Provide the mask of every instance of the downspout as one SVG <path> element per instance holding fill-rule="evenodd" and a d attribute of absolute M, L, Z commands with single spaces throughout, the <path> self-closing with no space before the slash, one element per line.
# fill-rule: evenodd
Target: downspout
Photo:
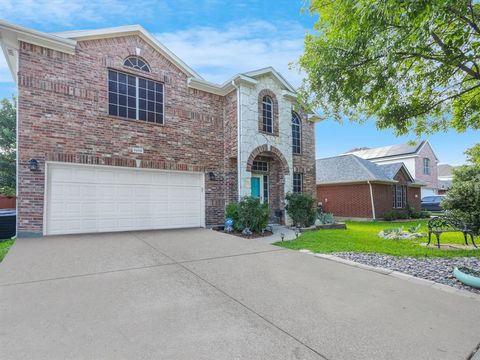
<path fill-rule="evenodd" d="M 15 195 L 16 197 L 16 235 L 18 238 L 19 218 L 18 210 L 19 208 L 19 196 L 18 198 L 19 190 L 19 148 L 19 94 L 19 86 L 18 81 L 19 83 L 18 75 L 20 64 L 19 49 L 15 49 L 17 60 L 15 72 L 16 92 L 17 95 L 15 100 L 16 112 L 16 176 L 15 180 L 16 184 L 15 183 L 16 191 Z"/>
<path fill-rule="evenodd" d="M 374 201 L 373 192 L 372 186 L 370 181 L 367 181 L 368 185 L 369 185 L 370 195 L 371 204 L 373 220 L 376 220 L 375 209 Z"/>
<path fill-rule="evenodd" d="M 237 198 L 240 202 L 241 194 L 241 151 L 240 147 L 241 141 L 240 142 L 241 136 L 241 123 L 240 119 L 241 115 L 241 97 L 240 88 L 236 85 L 235 80 L 232 80 L 232 84 L 235 88 L 237 92 Z"/>

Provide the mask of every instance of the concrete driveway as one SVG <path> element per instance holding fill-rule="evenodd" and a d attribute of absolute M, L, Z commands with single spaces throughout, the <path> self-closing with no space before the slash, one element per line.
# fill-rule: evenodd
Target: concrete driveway
<path fill-rule="evenodd" d="M 403 280 L 284 249 L 203 229 L 51 237 L 40 239 L 19 239 L 0 266 L 0 338 L 2 359 L 286 359 L 466 359 L 480 342 L 480 301 Z"/>

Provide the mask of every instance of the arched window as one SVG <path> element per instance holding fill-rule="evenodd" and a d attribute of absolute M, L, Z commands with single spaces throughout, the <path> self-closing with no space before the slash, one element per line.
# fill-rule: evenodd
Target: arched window
<path fill-rule="evenodd" d="M 297 113 L 293 112 L 292 113 L 292 149 L 294 154 L 300 154 L 301 152 L 301 122 L 300 118 Z"/>
<path fill-rule="evenodd" d="M 263 131 L 269 133 L 273 133 L 273 102 L 270 96 L 264 96 L 262 100 L 262 110 L 263 112 L 262 116 L 263 122 L 262 127 Z"/>
<path fill-rule="evenodd" d="M 134 56 L 132 56 L 125 59 L 124 64 L 124 66 L 130 67 L 135 69 L 140 70 L 147 72 L 150 72 L 150 69 L 146 62 L 139 58 Z"/>

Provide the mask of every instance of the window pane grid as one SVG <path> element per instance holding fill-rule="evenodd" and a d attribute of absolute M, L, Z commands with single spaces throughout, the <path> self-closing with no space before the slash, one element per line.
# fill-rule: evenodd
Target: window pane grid
<path fill-rule="evenodd" d="M 111 115 L 149 122 L 163 123 L 163 113 L 164 109 L 163 94 L 163 84 L 158 82 L 126 74 L 113 70 L 109 70 L 109 92 L 108 96 L 109 106 L 109 114 Z"/>
<path fill-rule="evenodd" d="M 403 208 L 407 205 L 406 204 L 407 191 L 406 186 L 395 185 L 393 195 L 394 199 L 393 200 L 394 208 L 401 209 L 399 208 Z"/>
<path fill-rule="evenodd" d="M 269 133 L 273 133 L 273 116 L 272 101 L 270 97 L 266 96 L 265 96 L 262 101 L 262 130 Z"/>
<path fill-rule="evenodd" d="M 301 136 L 300 119 L 298 115 L 294 112 L 292 114 L 292 150 L 294 154 L 300 154 L 301 152 Z"/>
<path fill-rule="evenodd" d="M 263 197 L 264 203 L 268 203 L 269 199 L 269 191 L 268 175 L 264 175 L 263 178 Z"/>
<path fill-rule="evenodd" d="M 252 171 L 260 171 L 267 172 L 268 170 L 268 162 L 266 161 L 253 161 L 252 167 Z"/>
<path fill-rule="evenodd" d="M 302 192 L 303 178 L 303 174 L 299 173 L 294 173 L 293 176 L 293 192 L 299 193 L 297 192 Z"/>

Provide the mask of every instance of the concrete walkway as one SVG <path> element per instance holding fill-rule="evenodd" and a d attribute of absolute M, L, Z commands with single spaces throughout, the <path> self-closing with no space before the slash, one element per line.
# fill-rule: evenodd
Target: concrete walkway
<path fill-rule="evenodd" d="M 2 359 L 298 359 L 466 359 L 480 342 L 480 301 L 403 280 L 258 242 L 203 229 L 52 237 L 40 239 L 19 239 L 0 266 L 0 337 L 2 344 Z"/>

